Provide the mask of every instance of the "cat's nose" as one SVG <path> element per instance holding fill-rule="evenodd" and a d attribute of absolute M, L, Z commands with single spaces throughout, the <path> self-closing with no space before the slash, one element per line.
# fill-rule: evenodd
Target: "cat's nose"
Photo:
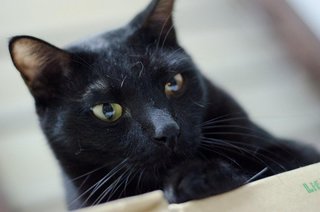
<path fill-rule="evenodd" d="M 153 137 L 153 139 L 157 144 L 166 146 L 173 150 L 176 146 L 180 132 L 180 128 L 176 121 L 174 120 L 169 111 L 168 111 L 164 109 L 152 108 L 153 107 L 146 109 L 147 118 L 150 122 L 149 121 L 151 127 L 149 129 L 151 130 L 151 134 Z"/>
<path fill-rule="evenodd" d="M 180 129 L 177 123 L 173 121 L 165 124 L 161 124 L 156 127 L 155 130 L 154 138 L 156 142 L 162 145 L 164 145 L 168 147 L 173 150 L 176 147 L 179 135 L 180 135 Z"/>

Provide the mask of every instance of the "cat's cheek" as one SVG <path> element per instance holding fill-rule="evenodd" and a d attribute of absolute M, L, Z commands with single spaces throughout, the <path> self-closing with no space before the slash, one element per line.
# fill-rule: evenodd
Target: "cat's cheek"
<path fill-rule="evenodd" d="M 196 152 L 198 147 L 200 143 L 201 134 L 201 130 L 196 128 L 196 127 L 189 125 L 191 126 L 185 126 L 185 125 L 181 127 L 185 130 L 181 133 L 181 137 L 178 144 L 178 150 L 181 150 L 191 152 Z"/>

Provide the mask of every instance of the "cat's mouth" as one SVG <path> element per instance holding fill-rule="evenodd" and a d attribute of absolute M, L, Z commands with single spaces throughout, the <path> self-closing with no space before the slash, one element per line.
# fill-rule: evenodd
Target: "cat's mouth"
<path fill-rule="evenodd" d="M 175 154 L 170 154 L 172 155 L 161 157 L 162 158 L 155 157 L 147 159 L 149 160 L 144 159 L 143 161 L 143 159 L 137 160 L 139 159 L 134 159 L 128 162 L 130 167 L 134 168 L 136 170 L 140 170 L 139 172 L 143 173 L 143 175 L 148 176 L 153 176 L 154 180 L 157 181 L 156 179 L 161 179 L 168 174 L 168 171 L 171 170 L 179 164 L 186 160 L 186 158 L 181 155 Z"/>
<path fill-rule="evenodd" d="M 160 146 L 159 145 L 154 147 L 152 151 L 147 151 L 143 154 L 138 154 L 134 156 L 130 159 L 132 166 L 136 166 L 136 167 L 148 170 L 152 170 L 152 171 L 156 170 L 169 169 L 186 160 L 189 158 L 193 157 L 196 148 L 191 148 L 193 147 L 185 145 L 182 143 L 179 145 L 175 145 L 174 147 Z"/>

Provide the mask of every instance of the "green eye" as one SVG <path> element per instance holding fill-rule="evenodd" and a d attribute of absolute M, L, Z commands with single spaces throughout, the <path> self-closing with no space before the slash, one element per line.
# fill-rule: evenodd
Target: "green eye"
<path fill-rule="evenodd" d="M 165 93 L 167 96 L 168 97 L 178 94 L 181 90 L 183 86 L 184 81 L 182 75 L 180 74 L 176 74 L 171 80 L 165 84 Z"/>
<path fill-rule="evenodd" d="M 91 109 L 94 115 L 98 118 L 103 121 L 109 122 L 113 122 L 118 120 L 122 115 L 122 108 L 119 104 L 115 103 L 103 103 L 105 104 L 100 104 L 96 105 L 93 107 Z"/>

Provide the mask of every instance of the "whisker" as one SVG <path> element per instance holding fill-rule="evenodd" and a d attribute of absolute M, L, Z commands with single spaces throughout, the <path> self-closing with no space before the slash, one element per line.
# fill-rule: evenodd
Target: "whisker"
<path fill-rule="evenodd" d="M 226 141 L 221 139 L 205 138 L 202 137 L 202 140 L 205 141 L 203 142 L 208 141 L 209 144 L 215 144 L 211 142 L 213 141 L 215 142 L 219 142 L 227 146 L 234 148 L 238 150 L 242 153 L 243 153 L 239 147 L 231 143 L 227 142 Z"/>
<path fill-rule="evenodd" d="M 168 30 L 164 38 L 162 43 L 161 48 L 163 48 L 168 37 L 170 33 L 174 28 L 174 27 L 173 23 Z"/>
<path fill-rule="evenodd" d="M 231 125 L 219 125 L 205 126 L 201 128 L 204 129 L 211 129 L 226 128 L 231 128 L 242 129 L 247 130 L 252 132 L 264 134 L 264 131 L 258 129 L 247 127 L 240 125 L 235 125 L 229 124 Z"/>
<path fill-rule="evenodd" d="M 140 183 L 144 172 L 145 170 L 145 168 L 143 169 L 142 170 L 140 173 L 137 184 L 136 189 L 137 190 L 141 191 L 140 187 Z"/>
<path fill-rule="evenodd" d="M 122 88 L 127 77 L 127 76 L 128 75 L 124 76 L 121 82 L 120 87 L 121 88 Z"/>
<path fill-rule="evenodd" d="M 234 117 L 236 118 L 217 120 L 219 121 L 211 121 L 214 119 L 209 120 L 209 122 L 203 122 L 206 124 L 202 125 L 202 130 L 207 130 L 221 128 L 233 128 L 247 130 L 256 134 L 243 134 L 240 132 L 204 132 L 204 134 L 210 135 L 214 135 L 214 133 L 221 134 L 228 134 L 232 133 L 234 135 L 239 135 L 257 138 L 258 139 L 263 140 L 274 145 L 276 145 L 284 151 L 289 154 L 293 154 L 287 149 L 285 144 L 274 139 L 270 139 L 266 133 L 262 129 L 256 128 L 252 128 L 240 125 L 232 124 L 218 124 L 226 121 L 230 121 L 243 119 L 243 117 Z M 221 116 L 220 117 L 220 118 L 226 116 L 231 115 L 229 114 Z M 239 113 L 230 113 L 233 114 L 241 114 Z M 244 119 L 248 119 L 246 116 Z"/>
<path fill-rule="evenodd" d="M 206 132 L 203 134 L 208 135 L 236 135 L 249 137 L 258 139 L 270 144 L 275 145 L 280 148 L 284 151 L 289 154 L 293 154 L 287 149 L 285 144 L 280 142 L 277 142 L 277 140 L 268 137 L 261 134 L 251 134 L 247 133 L 237 132 L 227 131 L 229 132 Z"/>
<path fill-rule="evenodd" d="M 138 170 L 135 171 L 135 168 L 132 168 L 125 181 L 124 187 L 122 191 L 119 195 L 119 198 L 121 198 L 123 193 L 126 195 L 126 190 L 129 183 L 133 180 L 135 176 L 138 172 Z"/>
<path fill-rule="evenodd" d="M 118 186 L 111 190 L 111 192 L 107 200 L 108 202 L 112 197 L 118 190 L 125 182 L 126 181 L 122 180 L 123 176 L 125 176 L 125 174 L 127 174 L 128 169 L 124 174 L 123 172 L 123 175 L 121 175 L 118 183 L 117 182 L 118 185 Z M 118 184 L 120 181 L 122 182 L 119 184 Z"/>
<path fill-rule="evenodd" d="M 127 158 L 125 159 L 115 167 L 106 175 L 103 177 L 97 182 L 91 186 L 85 191 L 80 195 L 68 204 L 68 206 L 70 206 L 74 204 L 74 203 L 80 199 L 85 195 L 91 190 L 98 186 L 102 182 L 107 178 L 109 179 L 108 176 L 113 173 L 116 168 L 120 166 L 127 161 Z M 92 195 L 93 193 L 91 192 L 90 196 L 83 202 L 82 206 L 84 206 L 89 199 Z"/>
<path fill-rule="evenodd" d="M 241 167 L 240 164 L 233 159 L 228 156 L 224 154 L 219 152 L 207 147 L 208 146 L 202 146 L 201 144 L 200 148 L 203 148 L 213 152 L 216 153 L 216 154 L 221 156 L 229 160 L 234 163 L 238 166 Z"/>
<path fill-rule="evenodd" d="M 226 118 L 229 118 L 230 116 L 232 117 L 234 115 L 239 115 L 243 113 L 240 112 L 232 112 L 234 113 L 229 113 L 224 115 L 218 116 L 214 118 L 208 120 L 202 123 L 200 126 L 203 126 L 209 123 L 212 123 L 214 121 Z M 238 117 L 233 117 L 236 118 L 240 118 Z M 248 117 L 243 116 L 246 118 Z"/>
<path fill-rule="evenodd" d="M 253 157 L 253 158 L 257 160 L 261 163 L 266 166 L 268 166 L 268 167 L 272 173 L 277 173 L 276 171 L 269 167 L 269 166 L 264 160 L 260 158 L 256 155 L 253 154 L 248 151 L 245 151 L 245 152 L 248 156 L 244 155 L 242 156 L 247 158 L 250 159 L 250 157 L 249 156 Z M 219 149 L 226 150 L 223 146 L 220 146 L 215 144 L 211 146 L 211 148 L 213 147 Z M 286 169 L 280 164 L 274 161 L 272 161 L 276 164 L 281 168 L 286 171 Z M 227 151 L 229 151 L 230 153 L 230 149 L 227 149 Z M 261 156 L 267 157 L 266 156 L 262 155 Z M 258 154 L 259 156 L 261 155 L 260 154 Z M 270 158 L 269 160 L 271 160 Z"/>
<path fill-rule="evenodd" d="M 265 137 L 260 136 L 253 134 L 244 133 L 238 132 L 232 132 L 228 131 L 230 132 L 207 132 L 204 134 L 209 135 L 237 135 L 250 137 L 258 139 L 269 142 L 272 140 Z"/>
<path fill-rule="evenodd" d="M 88 179 L 89 179 L 90 175 L 88 175 L 83 181 L 79 187 L 78 190 L 79 190 L 84 186 Z"/>
<path fill-rule="evenodd" d="M 106 167 L 108 164 L 104 164 L 104 165 L 100 167 L 86 173 L 77 177 L 71 179 L 68 181 L 72 182 L 82 178 L 95 172 L 101 169 Z"/>
<path fill-rule="evenodd" d="M 170 19 L 171 18 L 171 14 L 169 14 L 166 18 L 161 28 L 161 29 L 158 39 L 157 38 L 156 51 L 157 51 L 159 47 L 161 38 L 163 32 L 165 27 L 166 27 L 166 25 Z"/>
<path fill-rule="evenodd" d="M 108 186 L 96 199 L 92 204 L 91 206 L 99 204 L 107 195 L 111 190 L 112 192 L 112 188 L 113 190 L 114 188 L 118 183 L 120 179 L 120 178 L 122 175 L 119 177 Z"/>
<path fill-rule="evenodd" d="M 202 127 L 206 126 L 210 124 L 210 125 L 220 123 L 232 121 L 243 120 L 248 120 L 248 117 L 232 117 L 234 118 L 230 118 L 215 120 L 210 120 L 206 122 L 204 122 L 201 124 L 201 128 Z"/>
<path fill-rule="evenodd" d="M 259 172 L 246 181 L 244 184 L 247 184 L 255 180 L 267 171 L 268 171 L 268 167 L 266 167 Z"/>
<path fill-rule="evenodd" d="M 87 193 L 96 186 L 96 184 L 100 182 L 102 180 L 99 181 L 93 185 L 85 191 L 75 199 L 68 204 L 68 208 L 69 207 L 79 200 L 80 199 Z M 81 207 L 85 204 L 83 203 Z"/>
<path fill-rule="evenodd" d="M 257 152 L 259 151 L 250 152 L 250 150 L 248 149 L 246 149 L 236 145 L 232 145 L 234 146 L 229 146 L 238 149 L 240 149 L 245 153 L 251 156 L 256 159 L 260 162 L 269 167 L 269 169 L 274 173 L 278 173 L 272 169 L 271 168 L 265 161 L 260 158 L 261 157 L 262 157 L 272 162 L 280 168 L 284 170 L 285 171 L 287 171 L 287 169 L 281 164 L 276 161 L 270 157 L 264 154 Z M 209 138 L 210 140 L 215 142 L 219 142 L 223 144 L 230 143 L 225 141 L 231 141 L 229 140 L 222 139 L 224 140 L 224 142 L 220 141 L 222 140 L 220 139 Z M 264 150 L 264 151 L 268 152 L 265 150 Z M 269 152 L 269 153 L 273 154 L 270 152 Z"/>
<path fill-rule="evenodd" d="M 100 180 L 98 184 L 96 184 L 95 188 L 93 190 L 84 202 L 85 204 L 96 192 L 99 189 L 114 176 L 126 166 L 124 165 L 122 165 L 118 168 L 115 167 L 112 171 L 111 171 L 104 177 Z"/>
<path fill-rule="evenodd" d="M 141 68 L 138 75 L 138 78 L 141 78 L 142 74 L 144 70 L 144 64 L 140 61 L 137 62 L 141 65 Z"/>
<path fill-rule="evenodd" d="M 107 189 L 104 189 L 106 190 L 102 192 L 92 204 L 93 205 L 99 204 L 111 191 L 112 193 L 110 194 L 112 194 L 120 187 L 123 182 L 119 184 L 119 183 L 124 175 L 127 173 L 128 169 L 126 169 L 125 172 L 124 172 L 114 181 L 113 182 L 113 183 L 109 185 Z M 110 200 L 111 196 L 109 196 L 107 200 L 108 201 Z"/>

